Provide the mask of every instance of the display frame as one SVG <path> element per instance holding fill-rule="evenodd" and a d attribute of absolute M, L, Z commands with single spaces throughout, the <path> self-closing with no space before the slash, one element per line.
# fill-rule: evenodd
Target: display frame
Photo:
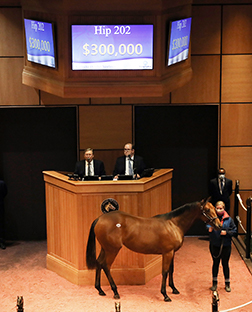
<path fill-rule="evenodd" d="M 55 23 L 41 20 L 28 18 L 23 18 L 24 26 L 25 43 L 26 51 L 26 55 L 27 61 L 40 65 L 53 69 L 57 69 L 57 61 L 56 42 L 56 38 Z M 30 26 L 28 25 L 30 22 Z"/>
<path fill-rule="evenodd" d="M 186 18 L 178 19 L 170 21 L 169 24 L 168 40 L 166 58 L 166 66 L 170 67 L 172 65 L 185 61 L 189 58 L 189 54 L 191 41 L 191 31 L 192 17 L 188 17 Z M 173 50 L 178 50 L 176 53 L 173 53 Z M 174 28 L 177 26 L 177 29 Z M 186 27 L 185 25 L 186 22 Z"/>

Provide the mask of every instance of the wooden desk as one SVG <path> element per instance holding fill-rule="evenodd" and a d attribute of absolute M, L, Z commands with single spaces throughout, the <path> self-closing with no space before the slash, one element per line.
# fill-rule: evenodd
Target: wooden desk
<path fill-rule="evenodd" d="M 161 169 L 154 172 L 153 177 L 138 180 L 122 181 L 75 181 L 69 180 L 67 176 L 58 172 L 52 171 L 44 171 L 45 190 L 46 198 L 47 230 L 47 268 L 57 273 L 61 276 L 74 283 L 80 285 L 94 285 L 95 271 L 91 271 L 87 270 L 85 259 L 86 245 L 91 224 L 101 213 L 101 203 L 108 198 L 114 198 L 119 204 L 119 209 L 134 215 L 146 217 L 150 217 L 161 213 L 165 213 L 171 210 L 171 193 L 172 169 Z M 131 285 L 129 284 L 144 284 L 157 275 L 161 273 L 161 256 L 155 255 L 145 255 L 133 252 L 123 247 L 112 266 L 112 274 L 117 284 Z M 102 284 L 108 284 L 104 275 L 102 278 Z M 97 257 L 99 250 L 99 244 L 97 244 Z"/>

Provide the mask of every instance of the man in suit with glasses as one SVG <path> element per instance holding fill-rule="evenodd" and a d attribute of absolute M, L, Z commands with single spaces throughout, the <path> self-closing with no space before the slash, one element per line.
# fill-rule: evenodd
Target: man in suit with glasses
<path fill-rule="evenodd" d="M 142 157 L 137 155 L 135 155 L 135 147 L 131 144 L 133 143 L 126 143 L 124 147 L 124 156 L 118 157 L 116 161 L 115 167 L 113 173 L 114 177 L 116 177 L 121 174 L 122 175 L 131 175 L 135 178 L 140 178 L 142 173 L 146 167 Z"/>

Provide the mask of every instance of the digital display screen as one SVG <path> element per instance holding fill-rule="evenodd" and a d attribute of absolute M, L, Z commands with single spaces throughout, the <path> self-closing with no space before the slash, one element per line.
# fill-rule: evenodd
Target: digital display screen
<path fill-rule="evenodd" d="M 72 25 L 72 70 L 149 70 L 153 69 L 153 25 Z"/>
<path fill-rule="evenodd" d="M 168 66 L 169 66 L 178 62 L 180 62 L 188 58 L 190 41 L 191 23 L 191 17 L 189 18 L 183 19 L 171 22 L 170 28 L 170 32 L 168 50 L 169 48 L 168 55 Z"/>
<path fill-rule="evenodd" d="M 54 41 L 53 24 L 51 23 L 44 22 L 27 19 L 24 19 L 25 35 L 26 39 L 27 59 L 29 61 L 55 68 L 55 58 Z"/>

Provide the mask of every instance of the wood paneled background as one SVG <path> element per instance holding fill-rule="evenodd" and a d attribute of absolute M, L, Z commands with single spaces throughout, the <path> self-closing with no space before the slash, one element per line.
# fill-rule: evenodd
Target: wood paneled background
<path fill-rule="evenodd" d="M 122 155 L 123 144 L 129 141 L 134 141 L 134 105 L 218 105 L 220 114 L 219 133 L 219 165 L 226 168 L 227 176 L 234 180 L 239 179 L 241 192 L 247 195 L 252 193 L 251 163 L 252 155 L 252 130 L 251 126 L 252 100 L 252 1 L 238 1 L 194 0 L 192 8 L 192 30 L 191 45 L 193 78 L 189 83 L 162 98 L 115 98 L 99 99 L 95 98 L 83 99 L 63 99 L 23 85 L 21 78 L 24 61 L 25 50 L 23 40 L 22 11 L 20 1 L 0 1 L 0 104 L 3 108 L 7 106 L 68 105 L 76 105 L 78 113 L 78 126 L 77 131 L 79 140 L 78 144 L 80 157 L 82 157 L 84 148 L 91 147 L 95 148 L 96 157 L 104 160 L 108 175 L 112 172 L 114 161 L 118 155 Z"/>

